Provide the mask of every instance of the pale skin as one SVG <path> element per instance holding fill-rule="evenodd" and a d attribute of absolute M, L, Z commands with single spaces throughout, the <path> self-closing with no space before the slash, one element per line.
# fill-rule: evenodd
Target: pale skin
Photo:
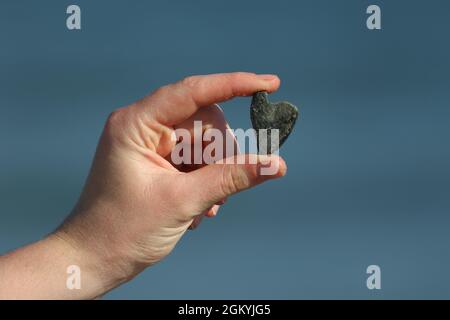
<path fill-rule="evenodd" d="M 0 299 L 95 299 L 123 283 L 129 281 L 146 268 L 156 263 L 168 255 L 186 231 L 198 226 L 203 216 L 213 217 L 229 196 L 269 180 L 285 175 L 287 169 L 284 161 L 279 156 L 233 155 L 256 160 L 234 163 L 185 166 L 176 166 L 171 163 L 169 156 L 176 143 L 172 135 L 176 128 L 192 129 L 194 120 L 202 120 L 205 126 L 226 130 L 228 125 L 221 110 L 216 104 L 240 96 L 248 96 L 258 91 L 272 92 L 278 89 L 280 82 L 278 76 L 238 72 L 234 73 L 189 77 L 174 84 L 164 86 L 131 105 L 113 112 L 107 121 L 100 139 L 90 173 L 78 202 L 69 217 L 56 231 L 41 240 L 0 257 Z M 80 290 L 69 290 L 66 285 L 67 269 L 69 265 L 78 265 L 81 270 L 82 285 Z M 278 164 L 276 173 L 262 176 L 260 168 L 274 163 Z"/>

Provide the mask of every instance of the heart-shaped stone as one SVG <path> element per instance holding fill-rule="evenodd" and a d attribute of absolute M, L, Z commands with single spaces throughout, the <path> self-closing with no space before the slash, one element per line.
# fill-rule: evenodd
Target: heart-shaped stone
<path fill-rule="evenodd" d="M 286 101 L 274 103 L 269 102 L 267 92 L 258 92 L 253 95 L 251 104 L 250 113 L 252 124 L 256 132 L 259 154 L 270 154 L 277 150 L 286 140 L 292 131 L 298 117 L 298 111 L 297 107 Z M 278 144 L 271 139 L 272 135 L 271 129 L 279 129 L 279 140 Z M 260 134 L 264 134 L 267 133 L 266 135 L 260 138 Z M 260 131 L 260 129 L 267 129 L 267 131 Z M 266 136 L 268 140 L 264 140 Z M 261 144 L 261 141 L 266 142 Z"/>

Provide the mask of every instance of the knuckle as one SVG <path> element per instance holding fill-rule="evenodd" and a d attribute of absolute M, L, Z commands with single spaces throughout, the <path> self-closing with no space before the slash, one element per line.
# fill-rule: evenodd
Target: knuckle
<path fill-rule="evenodd" d="M 242 79 L 248 77 L 256 75 L 253 73 L 248 72 L 244 72 L 240 71 L 241 72 L 236 72 L 229 74 L 230 78 L 230 80 L 237 81 L 241 80 Z"/>
<path fill-rule="evenodd" d="M 162 86 L 156 89 L 152 92 L 150 96 L 164 96 L 170 89 L 171 85 L 169 84 Z"/>
<path fill-rule="evenodd" d="M 253 75 L 251 73 L 243 72 L 236 72 L 228 74 L 228 82 L 232 84 L 235 84 L 240 82 L 244 79 L 248 79 L 250 75 Z M 229 97 L 234 97 L 245 96 L 245 93 L 242 88 L 238 86 L 232 85 L 229 90 L 230 90 Z"/>
<path fill-rule="evenodd" d="M 108 115 L 107 124 L 109 126 L 115 126 L 121 122 L 121 118 L 123 117 L 124 109 L 117 109 L 110 113 L 109 117 Z"/>
<path fill-rule="evenodd" d="M 185 78 L 181 81 L 181 83 L 182 85 L 188 87 L 188 88 L 192 88 L 196 86 L 197 85 L 199 81 L 199 77 L 197 76 L 189 76 Z"/>
<path fill-rule="evenodd" d="M 125 116 L 126 112 L 126 108 L 120 108 L 110 113 L 106 122 L 105 128 L 105 132 L 111 134 L 117 131 L 117 129 L 121 127 L 124 120 L 123 120 Z"/>
<path fill-rule="evenodd" d="M 221 186 L 224 195 L 230 195 L 238 192 L 242 190 L 247 189 L 250 185 L 250 181 L 247 175 L 239 166 L 235 165 L 224 165 L 222 172 L 222 182 Z"/>
<path fill-rule="evenodd" d="M 238 71 L 240 72 L 235 72 L 229 75 L 235 79 L 238 79 L 244 76 L 246 76 L 250 74 L 246 72 Z"/>

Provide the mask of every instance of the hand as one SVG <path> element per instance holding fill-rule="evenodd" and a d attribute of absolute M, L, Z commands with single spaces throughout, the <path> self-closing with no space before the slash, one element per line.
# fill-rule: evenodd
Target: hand
<path fill-rule="evenodd" d="M 236 159 L 243 156 L 247 161 L 243 164 L 229 164 L 191 165 L 177 166 L 172 163 L 170 155 L 177 142 L 173 137 L 175 128 L 183 128 L 193 131 L 193 120 L 202 120 L 203 128 L 214 127 L 225 133 L 229 128 L 222 111 L 216 104 L 237 96 L 248 96 L 257 91 L 275 92 L 280 82 L 276 76 L 245 73 L 231 73 L 189 77 L 177 83 L 162 87 L 140 101 L 112 113 L 107 121 L 99 143 L 90 174 L 78 203 L 69 217 L 57 231 L 49 237 L 62 244 L 66 244 L 77 255 L 81 269 L 86 266 L 90 279 L 100 279 L 102 291 L 106 291 L 132 278 L 145 268 L 163 259 L 173 248 L 188 228 L 197 226 L 203 216 L 214 216 L 220 206 L 228 196 L 268 180 L 282 176 L 286 171 L 286 164 L 277 156 L 264 157 L 253 165 L 248 160 L 257 155 L 232 155 Z M 259 168 L 271 161 L 279 161 L 278 170 L 272 175 L 261 175 Z M 96 295 L 104 293 L 97 290 Z"/>

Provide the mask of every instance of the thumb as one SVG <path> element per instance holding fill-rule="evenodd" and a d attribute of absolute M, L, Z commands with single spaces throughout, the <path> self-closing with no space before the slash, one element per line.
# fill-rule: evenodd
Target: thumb
<path fill-rule="evenodd" d="M 257 185 L 265 181 L 284 176 L 287 170 L 286 165 L 282 158 L 276 155 L 255 155 L 245 154 L 224 159 L 217 163 L 206 166 L 185 175 L 185 186 L 190 190 L 189 195 L 190 201 L 194 201 L 201 209 L 210 207 L 221 200 L 229 196 Z"/>

